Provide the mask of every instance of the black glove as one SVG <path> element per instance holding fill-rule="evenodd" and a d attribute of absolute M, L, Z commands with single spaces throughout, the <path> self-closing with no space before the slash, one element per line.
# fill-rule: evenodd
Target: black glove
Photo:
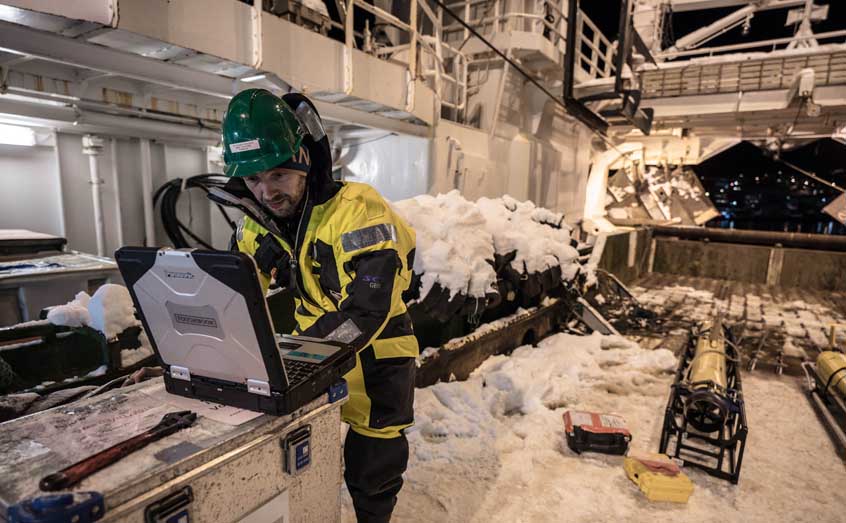
<path fill-rule="evenodd" d="M 278 287 L 285 288 L 290 286 L 291 282 L 291 277 L 290 256 L 279 243 L 270 233 L 265 235 L 261 235 L 257 238 L 259 245 L 254 255 L 254 258 L 259 269 L 264 273 L 271 276 L 271 288 Z"/>

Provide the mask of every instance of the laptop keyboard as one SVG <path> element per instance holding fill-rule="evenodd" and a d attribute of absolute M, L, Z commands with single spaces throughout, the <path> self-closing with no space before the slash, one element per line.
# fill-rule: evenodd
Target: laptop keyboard
<path fill-rule="evenodd" d="M 283 358 L 284 364 L 288 378 L 290 384 L 295 384 L 313 375 L 320 365 L 286 358 Z"/>

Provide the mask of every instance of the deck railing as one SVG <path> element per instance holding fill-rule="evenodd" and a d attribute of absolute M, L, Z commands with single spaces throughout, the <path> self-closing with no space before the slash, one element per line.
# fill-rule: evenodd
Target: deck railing
<path fill-rule="evenodd" d="M 467 0 L 459 2 L 455 2 L 446 5 L 460 15 L 481 33 L 493 40 L 497 34 L 518 31 L 538 34 L 549 40 L 554 46 L 561 57 L 565 53 L 566 15 L 566 0 L 525 0 L 521 2 L 519 11 L 512 7 L 514 3 L 507 0 Z M 605 78 L 613 76 L 615 72 L 613 62 L 616 46 L 606 37 L 586 14 L 580 11 L 577 19 L 579 40 L 576 46 L 578 57 L 577 63 L 588 79 Z M 462 45 L 469 40 L 471 36 L 468 30 L 455 23 L 447 23 L 443 28 L 444 40 L 455 45 Z"/>

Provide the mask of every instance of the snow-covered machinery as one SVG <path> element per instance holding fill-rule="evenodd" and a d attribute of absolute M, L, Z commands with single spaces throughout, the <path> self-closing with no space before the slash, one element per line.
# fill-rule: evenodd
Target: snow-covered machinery
<path fill-rule="evenodd" d="M 815 363 L 804 361 L 803 366 L 808 380 L 809 394 L 811 402 L 832 438 L 842 458 L 846 461 L 846 355 L 838 351 L 831 350 L 821 352 Z"/>
<path fill-rule="evenodd" d="M 665 413 L 659 452 L 669 454 L 689 465 L 702 469 L 711 475 L 734 483 L 738 482 L 748 429 L 742 392 L 740 373 L 740 358 L 730 329 L 725 326 L 719 314 L 709 321 L 697 326 L 685 351 L 681 357 Z"/>
<path fill-rule="evenodd" d="M 547 297 L 560 297 L 579 273 L 578 252 L 574 247 L 569 226 L 564 223 L 563 215 L 506 196 L 494 199 L 482 198 L 473 203 L 465 199 L 456 191 L 436 196 L 425 195 L 394 203 L 397 209 L 417 232 L 417 247 L 412 285 L 405 295 L 421 346 L 438 346 L 450 339 L 466 335 L 482 322 L 488 322 L 513 314 L 520 308 L 536 307 Z"/>
<path fill-rule="evenodd" d="M 135 317 L 131 299 L 125 287 L 113 284 L 102 285 L 92 296 L 80 291 L 75 298 L 67 304 L 50 307 L 41 312 L 42 319 L 0 329 L 0 422 L 69 402 L 115 380 L 122 382 L 124 377 L 144 366 L 153 364 L 155 359 L 142 331 L 140 323 Z"/>

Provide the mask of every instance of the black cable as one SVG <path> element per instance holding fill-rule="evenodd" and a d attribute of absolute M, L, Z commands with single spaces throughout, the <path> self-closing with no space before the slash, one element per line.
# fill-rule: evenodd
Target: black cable
<path fill-rule="evenodd" d="M 219 210 L 227 223 L 233 230 L 237 228 L 237 225 L 234 220 L 231 219 L 226 211 L 222 205 L 216 202 L 216 206 Z"/>
<path fill-rule="evenodd" d="M 199 244 L 202 246 L 214 250 L 213 246 L 208 243 L 204 241 L 195 234 L 188 228 L 178 221 L 179 228 L 185 232 Z"/>
<path fill-rule="evenodd" d="M 229 179 L 217 174 L 201 174 L 185 179 L 177 178 L 164 184 L 157 189 L 153 197 L 153 206 L 159 204 L 159 208 L 162 225 L 168 237 L 176 248 L 188 248 L 193 246 L 189 241 L 186 235 L 197 245 L 210 249 L 214 249 L 212 245 L 202 239 L 180 220 L 177 215 L 177 205 L 182 192 L 191 189 L 199 189 L 208 194 L 210 188 L 218 187 L 222 188 Z M 229 226 L 234 230 L 237 226 L 219 203 L 217 206 Z"/>

